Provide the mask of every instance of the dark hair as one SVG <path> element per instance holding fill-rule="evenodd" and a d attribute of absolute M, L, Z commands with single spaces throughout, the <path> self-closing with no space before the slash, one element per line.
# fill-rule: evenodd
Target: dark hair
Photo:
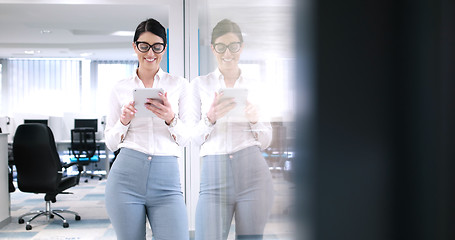
<path fill-rule="evenodd" d="M 244 43 L 243 42 L 243 37 L 239 26 L 235 23 L 227 19 L 224 19 L 217 23 L 217 24 L 213 29 L 212 33 L 211 44 L 214 44 L 216 39 L 219 37 L 228 33 L 234 33 L 239 38 L 240 42 Z"/>
<path fill-rule="evenodd" d="M 165 45 L 166 47 L 167 41 L 166 31 L 165 28 L 158 21 L 152 18 L 150 18 L 142 22 L 137 26 L 133 40 L 133 42 L 136 42 L 141 34 L 145 32 L 150 32 L 162 38 Z"/>

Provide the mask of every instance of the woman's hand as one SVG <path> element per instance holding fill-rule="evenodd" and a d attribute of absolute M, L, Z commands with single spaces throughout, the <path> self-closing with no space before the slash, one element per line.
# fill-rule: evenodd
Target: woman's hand
<path fill-rule="evenodd" d="M 207 116 L 210 122 L 213 124 L 219 119 L 223 117 L 236 106 L 236 104 L 233 98 L 221 101 L 220 100 L 223 94 L 224 93 L 219 93 L 215 92 L 215 97 L 209 110 L 207 113 Z"/>
<path fill-rule="evenodd" d="M 122 107 L 122 113 L 120 117 L 120 120 L 123 125 L 128 125 L 135 116 L 135 114 L 137 111 L 135 107 L 134 106 L 134 101 L 131 102 L 127 104 Z"/>
<path fill-rule="evenodd" d="M 250 123 L 254 124 L 258 122 L 259 117 L 258 108 L 254 105 L 249 102 L 247 102 L 247 105 L 245 109 L 245 114 Z"/>
<path fill-rule="evenodd" d="M 145 107 L 149 110 L 153 112 L 156 116 L 165 121 L 168 125 L 171 123 L 175 116 L 170 103 L 168 100 L 167 96 L 167 92 L 163 94 L 159 92 L 160 99 L 150 99 L 152 98 L 147 99 L 147 103 L 145 103 Z"/>

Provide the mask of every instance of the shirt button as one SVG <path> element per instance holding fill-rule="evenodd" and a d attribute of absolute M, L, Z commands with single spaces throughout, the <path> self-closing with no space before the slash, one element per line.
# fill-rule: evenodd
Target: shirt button
<path fill-rule="evenodd" d="M 152 160 L 152 157 L 150 156 L 148 156 L 148 160 Z"/>
<path fill-rule="evenodd" d="M 232 159 L 233 159 L 233 155 L 229 155 L 229 158 Z"/>

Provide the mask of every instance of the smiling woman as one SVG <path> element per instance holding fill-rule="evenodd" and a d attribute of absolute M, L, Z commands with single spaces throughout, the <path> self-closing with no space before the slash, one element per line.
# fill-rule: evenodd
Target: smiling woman
<path fill-rule="evenodd" d="M 107 147 L 113 152 L 119 151 L 115 161 L 111 169 L 106 186 L 106 209 L 116 233 L 118 239 L 144 239 L 146 235 L 146 219 L 148 219 L 156 239 L 169 239 L 184 240 L 189 239 L 187 212 L 180 183 L 180 173 L 178 162 L 182 148 L 188 145 L 189 139 L 189 125 L 186 125 L 190 109 L 188 105 L 188 80 L 165 72 L 159 67 L 166 47 L 166 29 L 157 21 L 151 18 L 142 22 L 137 26 L 132 45 L 137 55 L 139 65 L 134 75 L 116 83 L 111 92 L 109 104 L 109 110 L 106 120 L 105 139 Z M 158 93 L 158 99 L 149 98 L 143 110 L 153 112 L 153 116 L 136 114 L 139 108 L 133 98 L 133 93 L 139 89 L 145 90 L 149 88 L 165 90 Z"/>
<path fill-rule="evenodd" d="M 167 37 L 166 31 L 164 27 L 157 21 L 153 19 L 149 19 L 143 22 L 136 28 L 136 32 L 133 39 L 133 47 L 136 53 L 139 63 L 139 67 L 137 72 L 138 76 L 142 81 L 146 87 L 153 87 L 154 78 L 160 68 L 160 64 L 164 54 L 164 50 L 166 49 Z"/>

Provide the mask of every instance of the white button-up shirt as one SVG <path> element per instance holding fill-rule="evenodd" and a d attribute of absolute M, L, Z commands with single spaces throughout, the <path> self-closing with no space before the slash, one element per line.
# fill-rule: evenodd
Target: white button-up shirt
<path fill-rule="evenodd" d="M 194 108 L 196 112 L 192 116 L 197 123 L 193 131 L 193 140 L 196 144 L 201 145 L 200 152 L 200 156 L 222 154 L 229 154 L 251 146 L 258 146 L 262 149 L 266 148 L 270 145 L 272 138 L 272 128 L 268 119 L 264 117 L 260 117 L 259 121 L 255 124 L 245 121 L 232 120 L 226 116 L 218 120 L 213 126 L 209 126 L 205 123 L 204 119 L 212 104 L 216 93 L 222 88 L 226 88 L 224 77 L 218 69 L 207 75 L 198 77 L 192 80 L 191 85 Z M 260 91 L 259 87 L 256 83 L 249 79 L 248 80 L 240 76 L 235 83 L 234 88 L 244 88 L 248 89 L 248 101 L 256 105 L 260 106 L 261 102 Z"/>
<path fill-rule="evenodd" d="M 110 98 L 109 107 L 109 113 L 106 120 L 105 139 L 107 147 L 112 151 L 116 150 L 123 147 L 139 151 L 150 155 L 173 156 L 181 157 L 181 147 L 186 146 L 190 139 L 190 135 L 189 128 L 186 124 L 190 108 L 186 105 L 189 105 L 189 84 L 187 80 L 181 77 L 174 76 L 159 69 L 154 79 L 153 88 L 162 88 L 167 94 L 168 99 L 174 112 L 178 118 L 175 126 L 171 127 L 165 124 L 165 121 L 157 117 L 136 117 L 126 126 L 120 122 L 120 118 L 123 106 L 133 101 L 133 90 L 137 88 L 145 88 L 144 83 L 138 78 L 137 74 L 129 78 L 120 81 L 113 87 Z"/>

